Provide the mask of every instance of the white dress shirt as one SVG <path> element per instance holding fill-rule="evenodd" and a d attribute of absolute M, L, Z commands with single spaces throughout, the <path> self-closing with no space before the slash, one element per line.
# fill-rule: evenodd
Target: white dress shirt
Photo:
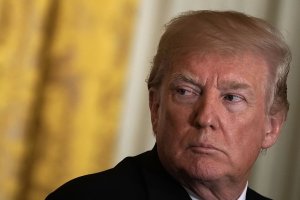
<path fill-rule="evenodd" d="M 186 191 L 187 191 L 189 195 L 192 200 L 201 200 L 195 193 L 188 189 L 189 188 L 184 187 Z M 238 199 L 236 200 L 246 200 L 246 194 L 248 185 L 248 181 L 242 193 Z"/>

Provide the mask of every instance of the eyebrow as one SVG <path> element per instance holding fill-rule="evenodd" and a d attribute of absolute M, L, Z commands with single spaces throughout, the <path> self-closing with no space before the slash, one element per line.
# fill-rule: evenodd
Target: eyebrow
<path fill-rule="evenodd" d="M 248 95 L 248 98 L 253 98 L 253 97 L 255 93 L 253 90 L 253 89 L 249 84 L 237 81 L 223 81 L 225 82 L 221 82 L 219 89 L 221 91 L 226 92 L 235 91 L 239 91 L 243 92 L 243 93 Z"/>
<path fill-rule="evenodd" d="M 244 90 L 250 93 L 251 94 L 253 94 L 253 90 L 252 90 L 250 85 L 249 84 L 238 81 L 232 80 L 227 80 L 229 81 L 225 81 L 221 82 L 219 87 L 217 88 L 222 91 L 227 90 Z M 195 77 L 191 74 L 187 74 L 175 73 L 172 75 L 171 82 L 182 81 L 189 83 L 199 88 L 203 88 L 204 86 L 198 80 L 197 82 L 197 77 Z"/>
<path fill-rule="evenodd" d="M 226 90 L 230 89 L 234 90 L 243 89 L 247 90 L 245 89 L 249 89 L 251 88 L 250 85 L 246 84 L 247 83 L 243 83 L 236 81 L 223 81 L 225 82 L 221 83 L 220 89 Z"/>
<path fill-rule="evenodd" d="M 173 73 L 171 80 L 173 81 L 171 82 L 182 81 L 189 83 L 198 87 L 201 88 L 204 86 L 196 80 L 198 78 L 195 78 L 191 75 L 184 75 L 179 73 L 175 73 L 174 75 Z"/>

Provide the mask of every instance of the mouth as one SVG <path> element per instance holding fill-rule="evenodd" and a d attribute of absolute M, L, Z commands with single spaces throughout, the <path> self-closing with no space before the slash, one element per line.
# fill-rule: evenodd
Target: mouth
<path fill-rule="evenodd" d="M 220 152 L 220 150 L 214 146 L 210 144 L 198 144 L 196 145 L 190 145 L 189 149 L 194 153 L 199 154 L 212 154 L 218 152 Z"/>

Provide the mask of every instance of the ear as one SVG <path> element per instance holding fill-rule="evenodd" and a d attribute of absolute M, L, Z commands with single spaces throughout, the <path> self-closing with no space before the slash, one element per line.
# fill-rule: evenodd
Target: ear
<path fill-rule="evenodd" d="M 283 124 L 284 123 L 286 119 L 286 114 L 282 111 L 280 111 L 275 114 L 267 116 L 269 118 L 267 124 L 268 122 L 265 135 L 262 145 L 262 149 L 266 149 L 274 145 L 278 138 L 280 134 Z"/>
<path fill-rule="evenodd" d="M 151 116 L 152 127 L 155 135 L 156 135 L 157 126 L 159 115 L 158 111 L 159 109 L 160 103 L 160 99 L 159 90 L 154 88 L 150 88 L 149 91 L 149 105 Z"/>

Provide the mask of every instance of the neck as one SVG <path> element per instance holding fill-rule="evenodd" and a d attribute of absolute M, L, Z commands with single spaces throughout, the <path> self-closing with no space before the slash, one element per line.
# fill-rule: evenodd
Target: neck
<path fill-rule="evenodd" d="M 238 199 L 243 192 L 244 190 L 247 185 L 247 181 L 231 182 L 233 181 L 213 181 L 185 180 L 187 181 L 182 181 L 182 183 L 186 188 L 190 190 L 202 199 L 205 200 L 234 200 Z"/>

